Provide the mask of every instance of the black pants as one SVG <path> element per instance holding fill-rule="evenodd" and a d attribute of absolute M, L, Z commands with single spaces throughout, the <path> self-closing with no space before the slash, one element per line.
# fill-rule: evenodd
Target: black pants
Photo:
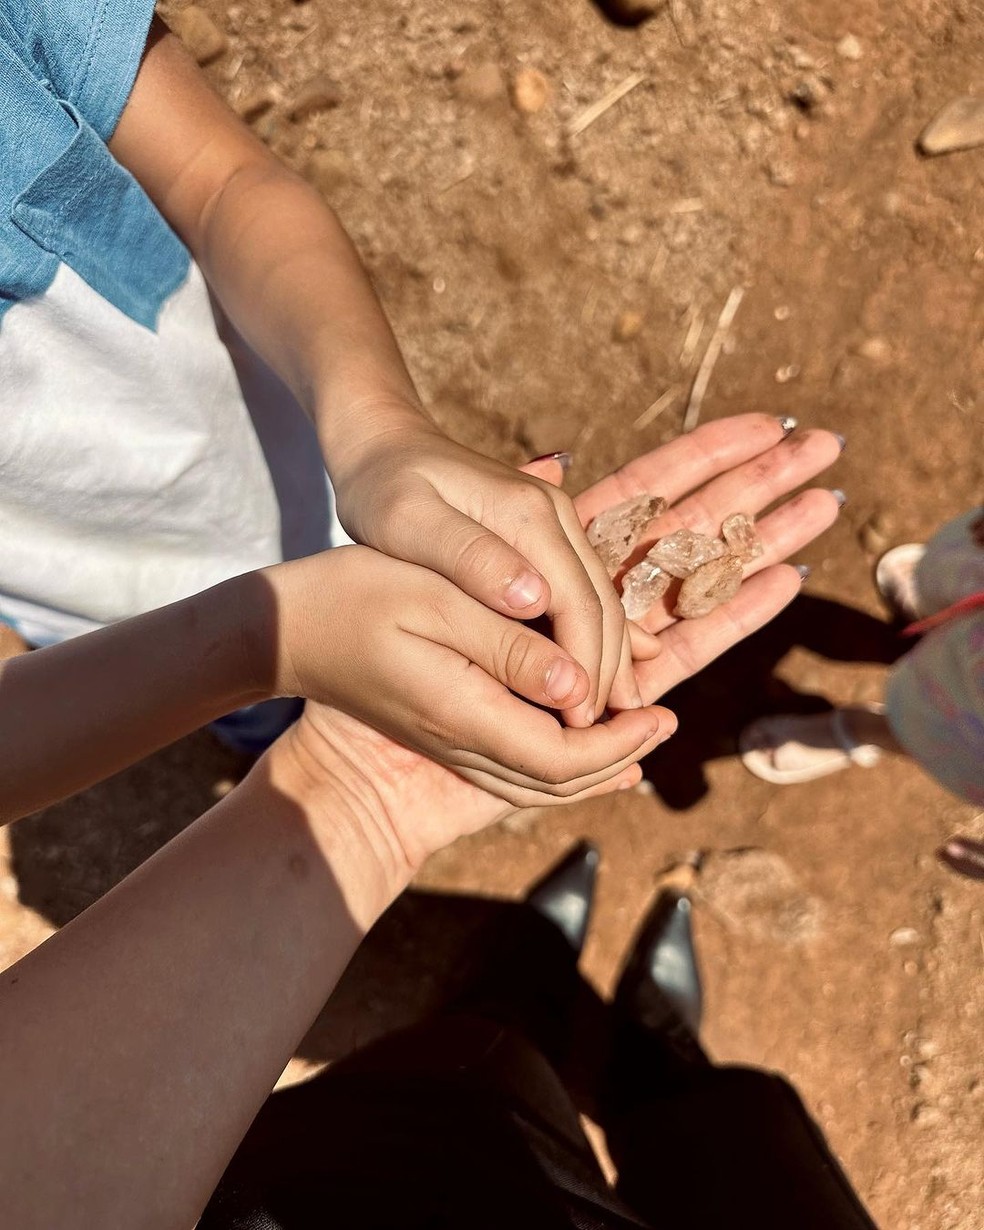
<path fill-rule="evenodd" d="M 794 1090 L 778 1076 L 751 1069 L 709 1066 L 695 1069 L 661 1092 L 650 1084 L 636 1098 L 629 1096 L 605 1126 L 620 1179 L 615 1193 L 607 1186 L 560 1079 L 540 1053 L 520 1035 L 488 1019 L 451 1015 L 389 1036 L 346 1059 L 312 1082 L 270 1096 L 230 1165 L 200 1223 L 200 1230 L 438 1230 L 504 1230 L 526 1226 L 544 1230 L 627 1230 L 635 1228 L 799 1230 L 874 1230 L 871 1222 Z"/>

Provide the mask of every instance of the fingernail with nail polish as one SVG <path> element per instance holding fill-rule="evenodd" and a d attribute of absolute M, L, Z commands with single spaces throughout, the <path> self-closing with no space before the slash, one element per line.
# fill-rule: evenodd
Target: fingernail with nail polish
<path fill-rule="evenodd" d="M 577 679 L 577 670 L 574 664 L 567 659 L 558 659 L 547 669 L 544 687 L 545 694 L 552 700 L 560 701 L 569 696 Z"/>
<path fill-rule="evenodd" d="M 788 436 L 798 425 L 798 420 L 792 416 L 778 416 L 777 420 L 782 429 L 783 437 Z"/>
<path fill-rule="evenodd" d="M 837 502 L 839 507 L 843 508 L 847 501 L 846 493 L 840 489 L 831 489 L 831 493 Z"/>
<path fill-rule="evenodd" d="M 573 457 L 571 453 L 564 451 L 560 451 L 542 455 L 532 459 L 530 464 L 541 461 L 553 460 L 557 462 L 565 473 L 570 469 L 573 461 Z"/>
<path fill-rule="evenodd" d="M 543 582 L 535 573 L 527 572 L 514 579 L 505 592 L 504 599 L 507 606 L 514 610 L 522 610 L 532 605 L 540 599 L 543 593 Z"/>
<path fill-rule="evenodd" d="M 801 583 L 805 582 L 810 575 L 812 570 L 810 566 L 805 564 L 797 564 L 795 567 L 801 578 Z"/>
<path fill-rule="evenodd" d="M 837 440 L 839 444 L 840 450 L 843 451 L 846 446 L 847 441 L 845 436 L 838 432 L 833 432 L 833 434 Z"/>

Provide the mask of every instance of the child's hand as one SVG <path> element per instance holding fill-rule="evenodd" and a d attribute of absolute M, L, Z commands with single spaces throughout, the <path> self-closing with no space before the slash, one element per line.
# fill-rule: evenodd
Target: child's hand
<path fill-rule="evenodd" d="M 537 705 L 570 710 L 582 704 L 590 686 L 586 673 L 563 648 L 521 623 L 492 611 L 434 572 L 363 547 L 348 547 L 267 569 L 265 575 L 276 595 L 276 657 L 274 693 L 304 696 L 339 708 L 514 804 L 526 806 L 577 798 L 619 775 L 675 730 L 675 719 L 666 709 L 632 708 L 588 729 L 566 728 Z"/>
<path fill-rule="evenodd" d="M 613 709 L 636 708 L 641 703 L 634 678 L 622 607 L 602 563 L 588 543 L 571 501 L 555 487 L 466 449 L 424 423 L 379 437 L 361 451 L 356 464 L 332 470 L 341 521 L 356 539 L 392 557 L 428 567 L 489 608 L 521 621 L 548 614 L 556 643 L 586 669 L 588 686 L 578 700 L 560 706 L 569 726 L 589 726 L 609 703 Z"/>

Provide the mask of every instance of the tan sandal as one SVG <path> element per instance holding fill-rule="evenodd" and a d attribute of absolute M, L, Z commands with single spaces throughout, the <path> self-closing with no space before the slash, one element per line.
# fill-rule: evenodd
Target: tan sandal
<path fill-rule="evenodd" d="M 849 733 L 844 717 L 844 710 L 835 708 L 825 713 L 806 715 L 775 715 L 756 720 L 744 729 L 739 738 L 739 748 L 743 764 L 754 775 L 773 784 L 795 784 L 811 781 L 856 765 L 870 768 L 881 758 L 882 750 L 874 744 L 859 744 Z M 884 706 L 879 704 L 850 706 L 874 713 L 884 713 Z"/>

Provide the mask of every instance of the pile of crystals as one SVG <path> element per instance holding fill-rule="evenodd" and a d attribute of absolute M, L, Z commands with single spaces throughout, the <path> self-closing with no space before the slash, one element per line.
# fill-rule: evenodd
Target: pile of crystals
<path fill-rule="evenodd" d="M 761 556 L 764 550 L 751 517 L 737 512 L 723 521 L 721 538 L 715 538 L 683 528 L 658 540 L 641 561 L 626 571 L 622 581 L 622 603 L 628 618 L 638 620 L 666 594 L 673 578 L 682 580 L 673 614 L 683 618 L 698 618 L 735 596 L 742 581 L 743 565 Z M 600 514 L 588 527 L 588 537 L 613 577 L 643 539 L 649 524 L 666 511 L 666 501 L 643 494 Z"/>

